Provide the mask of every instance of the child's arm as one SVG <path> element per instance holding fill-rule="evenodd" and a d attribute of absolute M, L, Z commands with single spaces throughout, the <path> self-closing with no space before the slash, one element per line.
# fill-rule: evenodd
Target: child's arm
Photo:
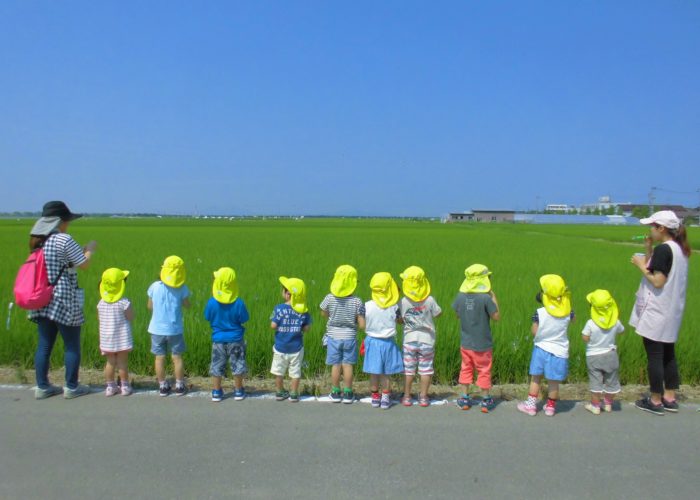
<path fill-rule="evenodd" d="M 582 337 L 583 342 L 585 343 L 589 343 L 590 339 L 590 336 L 583 334 Z"/>
<path fill-rule="evenodd" d="M 152 299 L 149 298 L 147 304 L 148 311 L 149 310 L 153 310 L 153 303 Z"/>
<path fill-rule="evenodd" d="M 329 312 L 326 310 L 321 309 L 321 316 L 326 317 L 324 318 L 329 318 Z"/>
<path fill-rule="evenodd" d="M 591 334 L 591 332 L 589 328 L 589 323 L 586 323 L 582 332 L 582 339 L 584 343 L 589 343 Z"/>
<path fill-rule="evenodd" d="M 531 327 L 531 333 L 534 337 L 536 335 L 539 327 L 539 323 L 534 321 Z"/>
<path fill-rule="evenodd" d="M 490 296 L 493 302 L 496 307 L 495 311 L 490 314 L 490 318 L 495 321 L 499 321 L 500 319 L 500 309 L 495 295 L 493 291 L 490 291 Z"/>
<path fill-rule="evenodd" d="M 272 321 L 270 324 L 270 328 L 274 330 L 277 330 L 278 326 L 276 322 Z"/>
<path fill-rule="evenodd" d="M 302 327 L 302 332 L 307 332 L 310 330 L 310 326 L 312 325 L 307 324 Z"/>
<path fill-rule="evenodd" d="M 358 329 L 364 330 L 366 326 L 366 323 L 365 316 L 361 315 L 357 315 L 356 318 L 358 326 Z"/>
<path fill-rule="evenodd" d="M 124 311 L 124 315 L 126 320 L 130 322 L 132 322 L 134 317 L 134 312 L 132 307 L 130 303 L 127 308 Z"/>
<path fill-rule="evenodd" d="M 191 302 L 190 304 L 189 298 L 184 298 L 182 302 L 182 306 L 185 308 L 190 308 L 191 306 Z"/>

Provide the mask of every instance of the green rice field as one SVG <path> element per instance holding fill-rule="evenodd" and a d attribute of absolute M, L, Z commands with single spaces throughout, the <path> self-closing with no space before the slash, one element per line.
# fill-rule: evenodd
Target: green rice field
<path fill-rule="evenodd" d="M 324 376 L 326 370 L 321 342 L 325 323 L 317 307 L 327 292 L 336 266 L 349 263 L 358 269 L 359 283 L 356 294 L 366 301 L 370 298 L 369 281 L 374 272 L 389 271 L 398 282 L 400 272 L 410 265 L 423 266 L 432 285 L 432 294 L 445 312 L 437 320 L 436 381 L 447 384 L 456 383 L 459 367 L 459 323 L 450 306 L 463 279 L 464 268 L 478 261 L 493 270 L 493 286 L 501 308 L 502 320 L 494 325 L 494 383 L 526 383 L 531 348 L 530 319 L 538 305 L 535 301 L 539 275 L 550 273 L 562 274 L 572 291 L 576 318 L 569 331 L 571 342 L 569 382 L 586 381 L 585 352 L 580 333 L 589 315 L 585 294 L 597 288 L 608 288 L 619 303 L 623 324 L 628 320 L 641 273 L 629 263 L 631 255 L 643 247 L 630 241 L 632 236 L 645 233 L 642 227 L 518 225 L 508 224 L 443 224 L 436 222 L 397 220 L 319 219 L 284 220 L 262 219 L 146 219 L 84 218 L 73 223 L 68 231 L 81 245 L 94 238 L 100 245 L 89 270 L 78 273 L 81 286 L 86 290 L 86 322 L 82 330 L 83 368 L 102 368 L 104 361 L 99 351 L 96 309 L 100 273 L 110 266 L 130 270 L 125 296 L 132 300 L 136 315 L 133 325 L 135 347 L 130 356 L 130 371 L 152 375 L 146 289 L 158 276 L 163 258 L 174 253 L 184 259 L 187 269 L 187 283 L 192 293 L 192 308 L 185 311 L 186 367 L 188 375 L 207 376 L 211 348 L 210 331 L 202 313 L 211 292 L 212 272 L 222 266 L 232 266 L 237 272 L 241 296 L 249 309 L 251 320 L 245 325 L 250 375 L 267 376 L 270 365 L 274 332 L 269 328 L 269 315 L 280 299 L 279 275 L 300 277 L 306 281 L 314 324 L 305 337 L 306 377 Z M 26 319 L 26 313 L 15 307 L 8 316 L 15 273 L 28 254 L 28 233 L 34 220 L 0 220 L 0 246 L 3 258 L 0 267 L 0 365 L 32 368 L 37 335 L 35 325 Z M 682 383 L 700 384 L 700 307 L 700 268 L 691 257 L 686 311 L 677 349 Z M 628 330 L 618 341 L 623 383 L 646 383 L 646 361 L 640 337 Z M 53 355 L 52 366 L 62 366 L 62 348 L 59 340 Z M 690 239 L 695 249 L 700 248 L 700 230 L 690 227 Z"/>

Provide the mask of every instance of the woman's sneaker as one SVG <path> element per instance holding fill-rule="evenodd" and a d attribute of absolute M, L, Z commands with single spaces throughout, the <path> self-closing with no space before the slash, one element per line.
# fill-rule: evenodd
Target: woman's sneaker
<path fill-rule="evenodd" d="M 74 390 L 64 386 L 63 393 L 65 399 L 72 399 L 89 394 L 91 389 L 85 385 L 78 385 Z"/>
<path fill-rule="evenodd" d="M 239 401 L 244 400 L 246 396 L 245 389 L 242 387 L 234 390 L 234 399 L 235 401 Z"/>
<path fill-rule="evenodd" d="M 218 402 L 222 401 L 223 397 L 224 394 L 222 389 L 213 389 L 211 393 L 211 400 L 214 402 Z"/>
<path fill-rule="evenodd" d="M 667 400 L 662 398 L 662 404 L 665 410 L 673 413 L 677 413 L 679 410 L 679 406 L 676 400 L 670 401 Z"/>
<path fill-rule="evenodd" d="M 50 385 L 44 389 L 37 387 L 35 389 L 35 399 L 39 400 L 48 398 L 55 395 L 60 394 L 64 391 L 61 387 Z"/>
<path fill-rule="evenodd" d="M 281 390 L 281 391 L 276 392 L 275 397 L 276 401 L 283 401 L 289 398 L 290 397 L 290 393 L 289 392 L 285 390 Z"/>
<path fill-rule="evenodd" d="M 381 404 L 381 399 L 382 399 L 379 393 L 377 392 L 376 392 L 371 394 L 371 406 L 374 408 L 379 408 Z"/>
<path fill-rule="evenodd" d="M 650 398 L 643 398 L 636 401 L 635 406 L 639 409 L 660 416 L 666 415 L 665 414 L 664 404 L 654 404 Z"/>
<path fill-rule="evenodd" d="M 482 414 L 483 413 L 487 413 L 491 411 L 495 408 L 495 404 L 494 400 L 490 397 L 486 397 L 484 398 L 483 398 L 480 404 Z"/>

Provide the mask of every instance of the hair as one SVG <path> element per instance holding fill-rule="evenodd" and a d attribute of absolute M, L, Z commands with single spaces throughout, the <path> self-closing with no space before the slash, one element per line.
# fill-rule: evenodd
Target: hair
<path fill-rule="evenodd" d="M 42 248 L 49 236 L 41 235 L 30 235 L 29 244 L 29 248 L 32 252 L 40 248 Z"/>
<path fill-rule="evenodd" d="M 683 253 L 686 257 L 690 257 L 692 250 L 689 243 L 687 239 L 687 232 L 685 226 L 681 224 L 678 229 L 667 229 L 668 233 L 672 238 L 682 249 Z"/>

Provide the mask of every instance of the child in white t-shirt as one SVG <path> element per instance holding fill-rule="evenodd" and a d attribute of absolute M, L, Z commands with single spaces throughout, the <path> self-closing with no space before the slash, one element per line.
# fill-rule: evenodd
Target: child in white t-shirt
<path fill-rule="evenodd" d="M 615 393 L 619 393 L 621 389 L 618 376 L 619 362 L 615 340 L 617 335 L 624 332 L 624 328 L 619 319 L 619 311 L 616 303 L 609 292 L 599 289 L 587 294 L 587 300 L 591 305 L 591 319 L 587 321 L 582 333 L 583 341 L 587 343 L 586 358 L 591 396 L 591 401 L 585 405 L 586 409 L 597 416 L 601 411 L 601 394 L 604 395 L 603 411 L 611 412 Z"/>

